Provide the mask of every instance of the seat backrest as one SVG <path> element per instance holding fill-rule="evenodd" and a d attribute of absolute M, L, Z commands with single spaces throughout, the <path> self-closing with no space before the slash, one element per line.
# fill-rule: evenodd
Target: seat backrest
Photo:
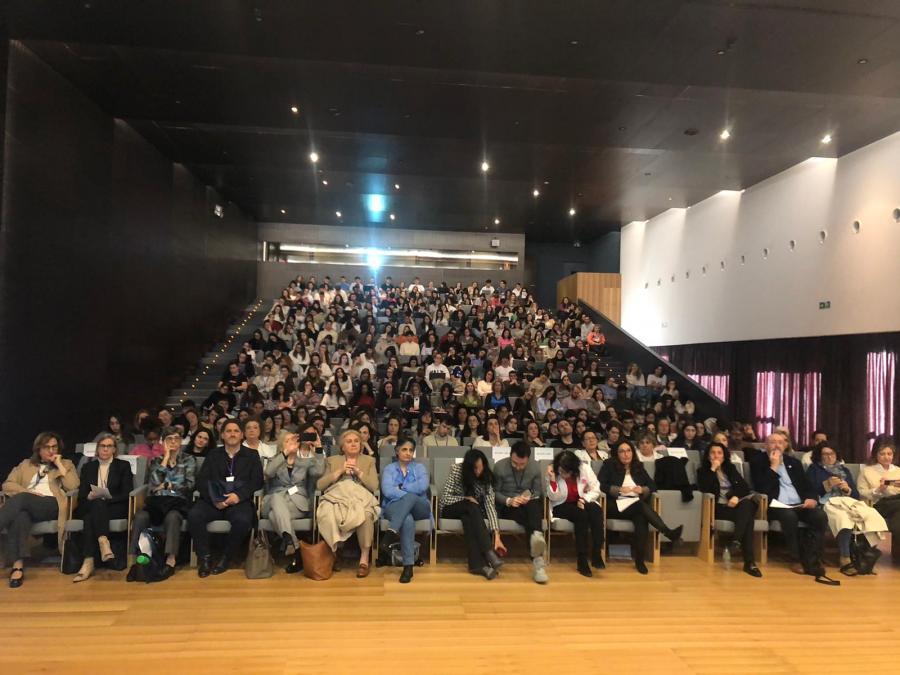
<path fill-rule="evenodd" d="M 697 485 L 697 471 L 699 463 L 689 459 L 685 467 L 687 478 L 690 485 Z"/>
<path fill-rule="evenodd" d="M 742 469 L 742 474 L 749 486 L 751 490 L 756 490 L 753 484 L 751 471 L 749 462 L 746 461 L 741 463 Z"/>
<path fill-rule="evenodd" d="M 425 449 L 425 456 L 429 458 L 435 459 L 444 458 L 442 459 L 450 458 L 463 457 L 469 448 L 466 446 L 430 446 Z"/>
<path fill-rule="evenodd" d="M 656 466 L 655 462 L 644 462 L 643 467 L 647 472 L 651 478 L 655 478 L 655 470 Z"/>
<path fill-rule="evenodd" d="M 452 467 L 457 462 L 452 458 L 435 458 L 431 460 L 433 462 L 432 483 L 436 494 L 440 494 L 446 481 Z"/>
<path fill-rule="evenodd" d="M 743 462 L 745 458 L 743 451 L 732 451 L 730 452 L 732 463 L 737 465 Z"/>
<path fill-rule="evenodd" d="M 594 474 L 598 475 L 603 464 L 603 460 L 591 460 L 591 468 Z"/>
<path fill-rule="evenodd" d="M 687 450 L 687 454 L 689 462 L 693 462 L 697 465 L 699 465 L 701 459 L 699 450 L 691 450 Z"/>
<path fill-rule="evenodd" d="M 844 464 L 850 473 L 856 483 L 858 480 L 861 468 L 861 464 Z"/>
<path fill-rule="evenodd" d="M 133 476 L 133 483 L 135 488 L 143 486 L 146 482 L 147 468 L 147 458 L 143 456 L 127 455 L 119 456 L 120 459 L 130 462 Z"/>

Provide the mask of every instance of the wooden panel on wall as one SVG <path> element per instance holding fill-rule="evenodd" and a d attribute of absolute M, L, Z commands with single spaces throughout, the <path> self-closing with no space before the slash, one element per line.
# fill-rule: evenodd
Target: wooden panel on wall
<path fill-rule="evenodd" d="M 559 281 L 557 287 L 557 302 L 567 296 L 572 299 L 584 301 L 607 316 L 617 324 L 621 322 L 621 275 L 610 273 L 576 273 Z"/>

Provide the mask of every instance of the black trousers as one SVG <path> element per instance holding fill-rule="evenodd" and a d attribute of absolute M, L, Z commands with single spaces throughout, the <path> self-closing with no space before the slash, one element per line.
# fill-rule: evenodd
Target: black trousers
<path fill-rule="evenodd" d="M 484 518 L 479 505 L 465 499 L 453 504 L 446 506 L 442 509 L 442 517 L 461 520 L 467 549 L 468 567 L 470 571 L 479 571 L 488 564 L 485 554 L 493 548 L 493 539 L 484 522 Z"/>
<path fill-rule="evenodd" d="M 95 500 L 86 500 L 79 504 L 76 515 L 84 521 L 83 537 L 83 553 L 85 558 L 94 557 L 98 552 L 98 537 L 109 536 L 110 520 L 117 519 L 128 519 L 128 502 L 121 502 L 111 503 L 107 500 L 97 499 Z"/>
<path fill-rule="evenodd" d="M 58 504 L 56 498 L 51 496 L 42 496 L 24 492 L 13 495 L 0 508 L 0 531 L 6 530 L 5 554 L 8 565 L 27 556 L 28 552 L 28 540 L 33 523 L 56 519 L 58 515 Z"/>
<path fill-rule="evenodd" d="M 811 536 L 809 545 L 814 549 L 810 552 L 820 559 L 823 548 L 823 538 L 828 525 L 827 517 L 822 509 L 816 508 L 809 509 L 801 508 L 770 508 L 768 510 L 769 521 L 776 521 L 781 524 L 782 534 L 791 562 L 800 562 L 799 537 L 798 538 L 799 523 L 803 522 L 808 526 Z"/>
<path fill-rule="evenodd" d="M 756 502 L 751 499 L 740 500 L 735 507 L 716 503 L 715 508 L 715 518 L 719 520 L 727 520 L 735 523 L 734 539 L 741 543 L 743 559 L 745 563 L 754 563 L 753 537 L 754 517 L 757 510 Z"/>
<path fill-rule="evenodd" d="M 524 505 L 517 507 L 511 507 L 504 505 L 497 505 L 496 510 L 499 518 L 513 520 L 525 529 L 528 537 L 535 531 L 542 532 L 542 500 L 533 499 Z"/>
<path fill-rule="evenodd" d="M 197 556 L 202 557 L 209 555 L 209 534 L 207 530 L 208 523 L 217 520 L 228 520 L 231 525 L 231 530 L 228 534 L 224 554 L 232 559 L 236 551 L 243 543 L 254 524 L 255 514 L 252 501 L 245 501 L 221 510 L 203 500 L 198 500 L 192 507 L 188 515 L 189 527 Z"/>
<path fill-rule="evenodd" d="M 578 508 L 577 504 L 569 502 L 560 504 L 553 508 L 553 516 L 567 520 L 574 524 L 576 551 L 579 557 L 590 554 L 594 560 L 600 559 L 604 543 L 604 534 L 603 513 L 599 504 L 595 502 L 585 502 L 585 509 Z"/>
<path fill-rule="evenodd" d="M 607 519 L 624 519 L 632 521 L 635 530 L 632 542 L 632 556 L 635 562 L 645 562 L 649 531 L 649 524 L 664 534 L 670 530 L 659 515 L 653 509 L 648 500 L 640 499 L 623 511 L 619 511 L 615 499 L 609 498 L 607 502 Z"/>

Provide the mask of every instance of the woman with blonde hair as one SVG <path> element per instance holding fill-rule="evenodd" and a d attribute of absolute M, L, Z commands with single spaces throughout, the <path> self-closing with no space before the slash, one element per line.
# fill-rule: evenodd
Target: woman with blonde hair
<path fill-rule="evenodd" d="M 355 533 L 359 542 L 360 555 L 357 573 L 358 578 L 368 577 L 370 567 L 370 552 L 374 537 L 374 529 L 379 510 L 374 493 L 378 490 L 379 480 L 374 457 L 361 454 L 363 440 L 359 431 L 350 429 L 342 433 L 339 440 L 340 454 L 328 457 L 325 464 L 324 474 L 317 480 L 317 489 L 323 492 L 316 515 L 318 528 L 322 537 L 336 553 L 336 570 L 342 544 Z"/>

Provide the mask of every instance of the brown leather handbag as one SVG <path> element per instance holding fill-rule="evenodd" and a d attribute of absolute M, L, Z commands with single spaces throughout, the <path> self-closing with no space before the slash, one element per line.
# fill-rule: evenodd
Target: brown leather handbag
<path fill-rule="evenodd" d="M 300 549 L 303 566 L 303 573 L 307 578 L 318 581 L 329 579 L 332 575 L 334 562 L 334 553 L 328 544 L 323 540 L 312 545 L 300 540 Z"/>

